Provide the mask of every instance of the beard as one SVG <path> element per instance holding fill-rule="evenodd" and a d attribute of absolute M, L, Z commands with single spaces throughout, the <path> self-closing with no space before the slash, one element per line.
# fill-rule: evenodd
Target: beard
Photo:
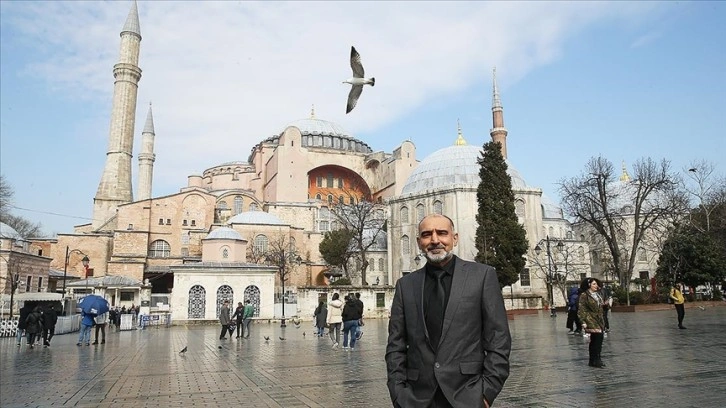
<path fill-rule="evenodd" d="M 425 258 L 432 264 L 439 265 L 449 260 L 453 255 L 453 253 L 444 249 L 446 248 L 440 247 L 430 248 L 424 253 Z M 444 252 L 435 253 L 432 251 L 438 249 Z"/>

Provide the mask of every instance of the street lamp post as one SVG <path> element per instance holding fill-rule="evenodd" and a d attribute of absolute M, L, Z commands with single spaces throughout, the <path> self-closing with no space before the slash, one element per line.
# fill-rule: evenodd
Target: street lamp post
<path fill-rule="evenodd" d="M 541 255 L 542 249 L 539 244 L 544 241 L 546 245 L 546 252 L 548 264 L 546 280 L 548 285 L 548 292 L 550 309 L 551 313 L 551 317 L 556 317 L 556 311 L 554 305 L 554 294 L 553 290 L 554 282 L 552 270 L 552 256 L 550 244 L 550 239 L 548 234 L 545 239 L 540 241 L 535 247 L 534 250 L 537 256 Z M 561 250 L 564 245 L 561 241 L 556 246 Z"/>
<path fill-rule="evenodd" d="M 88 267 L 90 260 L 86 254 L 81 251 L 77 249 L 70 250 L 70 249 L 67 245 L 66 250 L 64 266 L 63 291 L 63 298 L 66 298 L 67 269 L 69 262 L 70 255 L 73 253 L 77 253 L 83 255 L 82 263 L 84 267 L 85 271 L 86 287 L 87 285 L 87 281 Z"/>
<path fill-rule="evenodd" d="M 9 315 L 11 321 L 13 317 L 13 312 L 14 294 L 18 287 L 19 287 L 20 281 L 19 273 L 15 271 L 15 275 L 11 275 L 10 285 L 11 283 L 10 310 Z"/>

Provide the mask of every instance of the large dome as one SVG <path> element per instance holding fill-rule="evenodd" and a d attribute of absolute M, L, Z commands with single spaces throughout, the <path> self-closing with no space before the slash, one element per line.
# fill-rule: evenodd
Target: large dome
<path fill-rule="evenodd" d="M 288 225 L 276 216 L 263 211 L 246 211 L 238 214 L 230 218 L 227 222 L 228 225 L 236 224 L 255 225 Z"/>
<path fill-rule="evenodd" d="M 350 137 L 350 134 L 338 124 L 328 121 L 315 118 L 309 118 L 305 119 L 300 119 L 289 124 L 285 127 L 293 126 L 297 127 L 300 131 L 302 135 L 314 135 L 337 136 L 343 136 Z"/>
<path fill-rule="evenodd" d="M 479 172 L 480 167 L 477 161 L 482 152 L 482 147 L 471 145 L 454 145 L 439 150 L 433 153 L 421 162 L 408 179 L 402 190 L 402 194 L 417 193 L 449 187 L 459 186 L 477 188 L 480 182 Z M 528 188 L 526 183 L 520 174 L 507 160 L 507 173 L 511 176 L 513 190 Z"/>
<path fill-rule="evenodd" d="M 216 229 L 215 229 L 209 233 L 206 239 L 218 239 L 239 240 L 244 240 L 241 234 L 233 229 L 228 227 L 221 227 Z"/>

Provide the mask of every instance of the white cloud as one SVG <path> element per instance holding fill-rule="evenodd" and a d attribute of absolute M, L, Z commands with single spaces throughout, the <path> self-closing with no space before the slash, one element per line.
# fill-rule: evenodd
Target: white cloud
<path fill-rule="evenodd" d="M 153 101 L 157 136 L 155 182 L 178 187 L 180 174 L 200 173 L 206 168 L 225 161 L 246 159 L 253 144 L 281 130 L 285 124 L 306 116 L 314 103 L 318 117 L 337 122 L 353 133 L 374 131 L 428 102 L 466 89 L 473 83 L 489 76 L 491 67 L 496 64 L 508 73 L 509 78 L 521 78 L 534 68 L 558 58 L 567 39 L 589 24 L 606 20 L 641 16 L 650 4 L 507 2 L 292 2 L 165 2 L 138 2 L 142 39 L 140 63 L 143 73 L 139 90 L 135 151 L 136 156 L 148 102 Z M 87 99 L 108 106 L 113 89 L 111 71 L 118 57 L 119 35 L 131 2 L 83 2 L 3 3 L 7 21 L 40 56 L 27 70 L 70 98 Z M 360 51 L 367 75 L 377 77 L 376 88 L 365 90 L 354 112 L 345 116 L 345 103 L 349 87 L 340 82 L 351 75 L 348 60 L 351 44 Z"/>

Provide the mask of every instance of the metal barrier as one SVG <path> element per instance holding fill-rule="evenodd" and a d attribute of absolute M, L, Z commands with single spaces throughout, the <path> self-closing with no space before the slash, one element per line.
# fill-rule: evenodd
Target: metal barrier
<path fill-rule="evenodd" d="M 65 333 L 77 332 L 80 330 L 81 318 L 80 314 L 69 316 L 59 316 L 55 328 L 54 335 L 67 334 Z M 18 324 L 18 318 L 16 315 L 12 320 L 6 318 L 0 319 L 0 337 L 12 337 L 16 336 Z"/>
<path fill-rule="evenodd" d="M 172 315 L 169 313 L 157 313 L 159 314 L 143 315 L 140 316 L 140 326 L 143 330 L 148 327 L 157 327 L 155 328 L 164 327 L 170 327 L 172 323 Z"/>

